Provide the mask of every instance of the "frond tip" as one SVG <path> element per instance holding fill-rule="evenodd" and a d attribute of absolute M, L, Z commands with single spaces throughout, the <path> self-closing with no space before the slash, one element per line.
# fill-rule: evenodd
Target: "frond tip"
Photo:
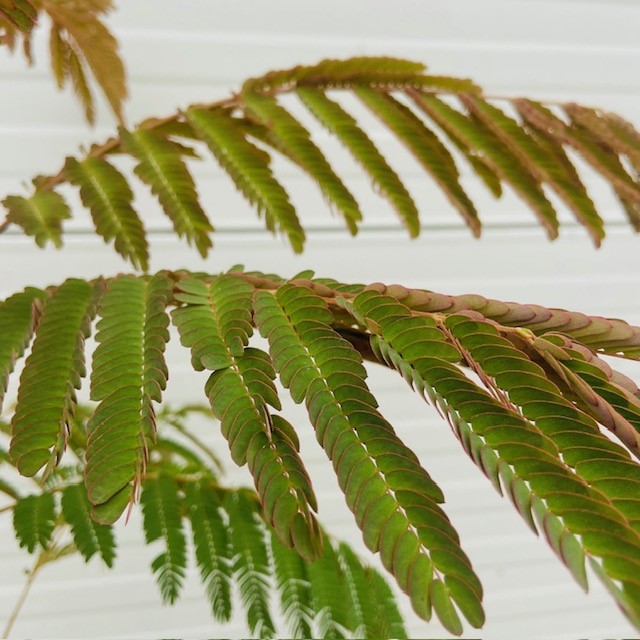
<path fill-rule="evenodd" d="M 303 102 L 315 122 L 343 145 L 370 180 L 377 193 L 386 199 L 411 237 L 417 237 L 424 222 L 405 178 L 396 171 L 383 146 L 340 98 L 354 96 L 376 116 L 382 129 L 410 151 L 419 167 L 448 200 L 475 237 L 482 232 L 482 217 L 462 178 L 460 159 L 497 199 L 508 186 L 533 214 L 550 239 L 558 237 L 564 207 L 599 247 L 605 235 L 605 223 L 580 176 L 576 153 L 609 184 L 632 228 L 640 231 L 640 133 L 619 117 L 571 103 L 553 107 L 523 98 L 491 98 L 469 80 L 426 74 L 420 63 L 390 58 L 362 57 L 294 67 L 247 80 L 239 93 L 218 102 L 192 105 L 166 117 L 148 119 L 91 148 L 87 157 L 72 159 L 56 174 L 35 179 L 36 191 L 30 197 L 8 196 L 3 202 L 8 213 L 0 230 L 15 223 L 40 244 L 61 244 L 63 222 L 71 213 L 56 189 L 67 182 L 80 189 L 82 202 L 91 212 L 97 233 L 137 268 L 144 270 L 149 260 L 144 227 L 133 207 L 129 177 L 105 159 L 108 154 L 128 155 L 135 160 L 134 174 L 151 189 L 176 232 L 205 256 L 211 247 L 213 227 L 199 199 L 189 161 L 200 158 L 191 144 L 203 143 L 239 191 L 264 219 L 267 230 L 283 234 L 295 252 L 303 251 L 305 236 L 304 222 L 278 173 L 276 158 L 285 158 L 311 180 L 352 235 L 367 221 L 350 187 L 317 141 L 316 133 L 294 114 L 291 97 Z M 70 78 L 91 109 L 82 61 L 60 31 L 53 31 L 51 45 L 59 84 Z M 558 207 L 548 194 L 552 191 L 560 202 Z"/>

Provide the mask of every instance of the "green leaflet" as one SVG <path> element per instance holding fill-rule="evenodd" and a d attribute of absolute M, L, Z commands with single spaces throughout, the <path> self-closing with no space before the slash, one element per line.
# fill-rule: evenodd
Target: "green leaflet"
<path fill-rule="evenodd" d="M 55 526 L 56 512 L 56 506 L 53 494 L 48 493 L 30 495 L 20 499 L 13 510 L 13 525 L 16 537 L 21 547 L 25 547 L 30 554 L 39 549 L 46 549 L 51 542 Z"/>
<path fill-rule="evenodd" d="M 36 325 L 44 294 L 41 290 L 33 288 L 27 288 L 23 292 L 15 294 L 0 303 L 0 410 L 2 405 L 9 381 L 9 377 L 13 370 L 16 360 L 23 356 L 24 351 L 30 342 Z"/>
<path fill-rule="evenodd" d="M 256 504 L 246 491 L 239 490 L 229 495 L 225 505 L 229 518 L 230 537 L 234 556 L 233 572 L 239 588 L 241 600 L 246 611 L 249 628 L 252 634 L 260 638 L 269 638 L 275 636 L 275 626 L 270 615 L 269 578 L 270 573 L 268 553 L 264 533 L 257 519 Z"/>
<path fill-rule="evenodd" d="M 411 196 L 400 179 L 368 136 L 358 125 L 355 119 L 337 103 L 331 100 L 320 89 L 298 88 L 297 94 L 305 105 L 320 122 L 326 128 L 342 142 L 356 160 L 368 174 L 374 186 L 393 206 L 412 237 L 419 235 L 420 227 L 418 210 Z"/>
<path fill-rule="evenodd" d="M 69 420 L 73 416 L 76 402 L 75 390 L 79 389 L 85 373 L 84 354 L 84 340 L 90 333 L 91 322 L 95 313 L 95 299 L 101 284 L 94 286 L 78 279 L 68 279 L 46 301 L 31 350 L 20 378 L 17 406 L 11 421 L 12 431 L 10 453 L 22 475 L 32 476 L 45 466 L 45 476 L 56 466 L 64 451 Z"/>
<path fill-rule="evenodd" d="M 480 222 L 474 205 L 460 185 L 458 170 L 449 152 L 436 135 L 411 110 L 391 96 L 368 88 L 358 88 L 355 93 L 361 100 L 402 142 L 437 183 L 453 205 L 459 212 L 476 237 L 480 234 Z"/>
<path fill-rule="evenodd" d="M 100 402 L 88 425 L 85 480 L 89 498 L 94 506 L 92 514 L 99 522 L 110 523 L 116 520 L 137 492 L 146 465 L 147 453 L 147 439 L 155 437 L 155 419 L 153 401 L 160 402 L 168 374 L 163 354 L 169 336 L 167 328 L 169 321 L 165 308 L 173 284 L 162 272 L 149 279 L 120 276 L 111 281 L 100 305 L 96 339 L 98 346 L 94 354 L 91 381 L 91 398 Z"/>
<path fill-rule="evenodd" d="M 338 548 L 338 560 L 340 572 L 344 579 L 344 584 L 349 595 L 348 618 L 347 627 L 352 630 L 354 637 L 363 637 L 372 638 L 381 637 L 375 623 L 378 615 L 373 614 L 379 603 L 371 599 L 370 588 L 365 568 L 361 564 L 356 554 L 346 544 L 340 544 Z"/>
<path fill-rule="evenodd" d="M 222 168 L 226 171 L 249 202 L 257 207 L 259 213 L 264 214 L 267 228 L 271 230 L 278 229 L 287 235 L 295 252 L 299 253 L 303 250 L 305 236 L 295 211 L 284 188 L 274 177 L 269 165 L 270 156 L 250 142 L 242 129 L 229 114 L 222 111 L 191 109 L 185 113 L 193 127 L 206 143 Z"/>
<path fill-rule="evenodd" d="M 457 535 L 438 505 L 443 499 L 440 490 L 420 466 L 414 454 L 399 439 L 392 428 L 376 410 L 376 402 L 367 388 L 360 355 L 328 325 L 332 318 L 323 300 L 304 287 L 284 285 L 274 294 L 259 290 L 255 297 L 255 322 L 269 342 L 272 359 L 281 381 L 297 403 L 304 399 L 318 439 L 332 461 L 347 503 L 364 535 L 365 544 L 373 551 L 380 551 L 383 565 L 393 573 L 402 589 L 408 592 L 417 613 L 428 620 L 431 609 L 429 600 L 424 598 L 437 565 L 461 574 L 479 606 L 482 591 L 479 583 L 458 543 Z M 475 625 L 480 618 L 475 614 L 470 621 Z"/>
<path fill-rule="evenodd" d="M 335 579 L 341 575 L 341 569 L 336 552 L 329 541 L 325 539 L 323 543 L 323 554 L 313 562 L 307 565 L 307 573 L 310 583 L 314 610 L 321 613 L 317 622 L 319 635 L 321 638 L 336 639 L 349 637 L 350 608 L 353 604 L 350 597 L 350 593 L 343 579 Z"/>
<path fill-rule="evenodd" d="M 596 245 L 599 246 L 604 235 L 603 223 L 585 189 L 578 186 L 580 182 L 575 171 L 567 169 L 567 158 L 561 146 L 555 146 L 556 154 L 542 144 L 515 121 L 499 109 L 482 98 L 467 96 L 462 101 L 510 150 L 524 164 L 528 167 L 539 182 L 548 184 L 563 200 L 590 233 Z M 568 163 L 572 170 L 574 165 Z"/>
<path fill-rule="evenodd" d="M 281 611 L 284 618 L 287 623 L 290 637 L 303 639 L 313 637 L 311 627 L 312 616 L 313 612 L 310 587 L 308 580 L 307 563 L 293 550 L 286 547 L 272 529 L 270 540 L 271 552 L 276 588 L 279 594 Z"/>
<path fill-rule="evenodd" d="M 116 544 L 114 534 L 111 526 L 98 524 L 91 517 L 90 511 L 92 506 L 88 499 L 83 486 L 78 484 L 66 487 L 63 492 L 61 502 L 62 515 L 71 528 L 74 544 L 86 561 L 90 560 L 95 555 L 99 555 L 107 567 L 112 568 L 116 552 Z"/>
<path fill-rule="evenodd" d="M 395 601 L 393 593 L 381 574 L 370 568 L 366 568 L 366 577 L 371 594 L 369 600 L 375 602 L 374 612 L 368 611 L 367 625 L 372 629 L 371 638 L 396 638 L 400 640 L 407 639 L 407 635 L 402 617 Z"/>
<path fill-rule="evenodd" d="M 107 242 L 113 239 L 115 250 L 124 258 L 130 261 L 135 268 L 146 270 L 148 266 L 148 246 L 143 225 L 132 205 L 133 193 L 125 177 L 111 164 L 103 158 L 89 156 L 80 162 L 70 157 L 66 160 L 65 169 L 70 183 L 80 188 L 81 201 L 90 211 L 98 234 Z"/>
<path fill-rule="evenodd" d="M 152 562 L 152 569 L 156 576 L 163 602 L 173 604 L 177 599 L 181 590 L 187 564 L 186 541 L 183 529 L 177 482 L 169 476 L 161 474 L 156 478 L 145 480 L 141 498 L 145 537 L 148 544 L 162 539 L 163 550 Z"/>
<path fill-rule="evenodd" d="M 468 116 L 453 108 L 438 98 L 431 96 L 412 94 L 416 105 L 420 108 L 445 130 L 452 130 L 471 149 L 477 151 L 494 172 L 503 180 L 509 183 L 516 192 L 532 208 L 551 239 L 556 238 L 558 233 L 558 223 L 555 211 L 545 195 L 538 180 L 531 176 L 527 165 L 523 165 L 481 121 Z"/>
<path fill-rule="evenodd" d="M 27 198 L 19 196 L 8 196 L 1 202 L 8 211 L 6 220 L 21 227 L 27 235 L 33 236 L 37 245 L 42 248 L 49 242 L 59 249 L 62 245 L 62 221 L 71 217 L 71 213 L 67 204 L 61 195 L 53 191 L 37 191 Z"/>
<path fill-rule="evenodd" d="M 176 233 L 195 246 L 201 255 L 205 258 L 212 244 L 209 235 L 213 228 L 200 204 L 193 179 L 181 155 L 181 149 L 169 139 L 151 130 L 139 130 L 131 132 L 121 127 L 119 131 L 123 149 L 137 159 L 138 163 L 134 170 L 139 179 L 150 187 L 152 192 L 158 199 L 166 215 L 171 219 Z"/>
<path fill-rule="evenodd" d="M 328 202 L 334 206 L 344 219 L 351 234 L 357 233 L 357 222 L 363 219 L 357 202 L 337 175 L 321 151 L 313 142 L 308 131 L 285 109 L 274 98 L 245 90 L 242 97 L 247 110 L 270 130 L 277 143 L 301 165 L 306 172 L 318 185 Z"/>
<path fill-rule="evenodd" d="M 185 489 L 185 502 L 191 525 L 196 562 L 200 572 L 201 579 L 215 619 L 221 621 L 229 621 L 232 611 L 231 588 L 231 544 L 226 525 L 222 517 L 221 505 L 215 492 L 204 483 L 200 484 L 188 484 Z"/>

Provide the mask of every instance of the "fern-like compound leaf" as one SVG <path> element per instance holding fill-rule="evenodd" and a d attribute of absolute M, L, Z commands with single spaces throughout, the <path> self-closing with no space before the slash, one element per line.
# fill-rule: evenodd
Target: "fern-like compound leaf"
<path fill-rule="evenodd" d="M 476 150 L 500 179 L 508 183 L 530 206 L 537 216 L 540 223 L 546 230 L 550 238 L 558 237 L 558 222 L 556 213 L 546 196 L 538 180 L 531 176 L 529 168 L 513 155 L 482 121 L 467 116 L 436 97 L 414 94 L 412 96 L 419 107 L 445 130 L 450 129 L 470 148 Z"/>
<path fill-rule="evenodd" d="M 116 546 L 115 537 L 111 526 L 97 523 L 91 517 L 91 504 L 82 485 L 75 484 L 65 488 L 62 494 L 61 505 L 62 514 L 66 522 L 70 525 L 74 543 L 81 555 L 88 561 L 95 555 L 99 556 L 107 567 L 112 567 L 116 553 Z"/>
<path fill-rule="evenodd" d="M 264 215 L 267 228 L 271 230 L 279 230 L 286 234 L 295 252 L 300 253 L 303 248 L 305 235 L 295 211 L 284 188 L 274 177 L 269 165 L 270 159 L 269 155 L 249 141 L 242 130 L 229 115 L 222 111 L 191 109 L 185 114 L 195 129 L 206 143 L 222 168 L 227 172 L 243 195 Z"/>
<path fill-rule="evenodd" d="M 45 550 L 50 544 L 55 526 L 56 514 L 56 504 L 53 494 L 48 493 L 33 494 L 20 499 L 16 504 L 13 510 L 13 524 L 16 537 L 21 547 L 25 547 L 30 554 L 39 549 Z"/>
<path fill-rule="evenodd" d="M 165 310 L 172 283 L 161 273 L 149 279 L 121 276 L 111 281 L 100 305 L 96 339 L 98 346 L 94 355 L 91 383 L 91 398 L 100 402 L 88 425 L 87 460 L 85 479 L 89 498 L 93 506 L 93 515 L 99 522 L 110 523 L 117 519 L 129 502 L 135 498 L 144 472 L 148 455 L 147 440 L 155 436 L 155 411 L 152 402 L 160 402 L 168 374 L 163 354 L 169 336 L 167 328 L 169 320 Z"/>
<path fill-rule="evenodd" d="M 270 575 L 269 560 L 265 537 L 256 512 L 256 504 L 246 492 L 238 491 L 228 496 L 225 505 L 229 518 L 230 535 L 234 557 L 233 571 L 239 590 L 242 603 L 246 611 L 248 625 L 251 633 L 258 638 L 269 638 L 275 636 L 275 627 L 270 612 Z"/>
<path fill-rule="evenodd" d="M 270 539 L 270 544 L 274 573 L 276 589 L 279 595 L 282 614 L 288 626 L 290 637 L 295 638 L 308 638 L 313 637 L 311 628 L 312 614 L 312 605 L 310 585 L 308 579 L 307 564 L 297 552 L 288 548 L 282 543 L 273 530 Z"/>
<path fill-rule="evenodd" d="M 91 322 L 95 313 L 95 299 L 101 285 L 94 287 L 82 280 L 70 279 L 61 285 L 47 300 L 36 333 L 33 345 L 21 376 L 16 409 L 11 421 L 12 435 L 10 452 L 20 472 L 25 475 L 33 475 L 46 465 L 45 476 L 55 467 L 64 452 L 69 422 L 75 411 L 76 393 L 85 374 L 84 353 L 84 341 L 90 332 Z"/>
<path fill-rule="evenodd" d="M 394 207 L 412 237 L 417 237 L 420 229 L 419 214 L 413 199 L 398 176 L 375 145 L 350 114 L 337 103 L 329 98 L 320 90 L 307 87 L 298 88 L 297 94 L 321 124 L 339 139 L 368 174 L 374 186 Z"/>
<path fill-rule="evenodd" d="M 62 222 L 71 217 L 70 211 L 63 197 L 56 192 L 48 191 L 37 191 L 28 198 L 17 196 L 9 196 L 1 202 L 8 209 L 7 221 L 22 228 L 27 235 L 33 236 L 37 245 L 43 248 L 49 241 L 58 248 L 62 246 Z"/>
<path fill-rule="evenodd" d="M 44 295 L 41 290 L 34 288 L 29 288 L 20 293 L 17 293 L 0 303 L 0 410 L 2 405 L 9 381 L 9 377 L 17 360 L 22 356 L 31 339 L 36 326 Z"/>
<path fill-rule="evenodd" d="M 178 236 L 185 238 L 190 244 L 194 244 L 201 255 L 205 258 L 212 244 L 209 235 L 213 228 L 201 206 L 193 179 L 182 157 L 181 148 L 169 139 L 151 130 L 128 131 L 121 127 L 120 136 L 124 150 L 135 158 L 138 162 L 134 170 L 139 179 L 149 186 L 152 192 L 158 199 L 163 210 L 171 220 Z"/>
<path fill-rule="evenodd" d="M 161 539 L 163 547 L 161 552 L 152 562 L 152 569 L 156 576 L 163 602 L 172 604 L 177 600 L 184 580 L 187 563 L 186 538 L 183 529 L 177 482 L 168 475 L 160 474 L 158 478 L 146 479 L 141 497 L 144 530 L 147 544 Z"/>
<path fill-rule="evenodd" d="M 231 543 L 218 496 L 204 483 L 199 484 L 189 484 L 185 489 L 185 501 L 193 535 L 196 561 L 214 619 L 221 621 L 227 621 L 231 618 L 232 608 L 231 587 L 232 567 Z"/>
<path fill-rule="evenodd" d="M 65 167 L 70 183 L 78 187 L 83 204 L 90 210 L 97 233 L 107 242 L 114 239 L 114 248 L 124 258 L 130 261 L 134 267 L 147 270 L 149 257 L 148 246 L 143 225 L 132 205 L 133 193 L 125 178 L 111 163 L 100 157 L 89 157 L 81 161 L 71 158 L 67 159 Z"/>
<path fill-rule="evenodd" d="M 464 103 L 510 150 L 524 164 L 530 167 L 533 174 L 540 182 L 548 184 L 565 202 L 591 234 L 597 246 L 604 236 L 603 221 L 598 214 L 592 201 L 583 189 L 576 188 L 577 178 L 575 171 L 567 170 L 567 159 L 562 150 L 556 151 L 557 155 L 548 150 L 514 120 L 499 109 L 482 98 L 468 96 L 462 99 Z"/>
<path fill-rule="evenodd" d="M 382 94 L 370 88 L 361 88 L 356 90 L 356 94 L 391 131 L 401 140 L 422 166 L 435 180 L 476 236 L 480 234 L 480 224 L 475 206 L 460 185 L 458 171 L 454 161 L 449 152 L 439 139 L 413 112 L 390 95 Z"/>
<path fill-rule="evenodd" d="M 336 576 L 341 576 L 341 568 L 336 551 L 328 540 L 324 540 L 324 554 L 306 567 L 310 583 L 313 606 L 320 614 L 317 622 L 319 634 L 322 638 L 336 639 L 348 637 L 349 632 L 351 597 L 348 586 L 343 579 L 336 580 Z M 357 636 L 362 638 L 362 633 Z"/>
<path fill-rule="evenodd" d="M 122 103 L 127 94 L 126 81 L 124 65 L 118 54 L 118 43 L 101 19 L 100 14 L 111 8 L 111 3 L 88 3 L 77 0 L 41 0 L 40 4 L 54 22 L 67 32 L 74 43 L 74 47 L 89 67 L 118 119 L 122 121 Z"/>
<path fill-rule="evenodd" d="M 334 171 L 324 155 L 311 139 L 310 135 L 300 122 L 272 97 L 248 91 L 243 94 L 243 100 L 249 112 L 270 130 L 277 143 L 301 166 L 318 185 L 326 199 L 342 215 L 349 230 L 354 235 L 357 231 L 357 223 L 363 218 L 358 205 L 351 193 Z"/>
<path fill-rule="evenodd" d="M 401 588 L 410 594 L 416 612 L 427 620 L 431 614 L 430 586 L 443 573 L 453 583 L 463 584 L 465 613 L 472 624 L 482 625 L 481 586 L 459 544 L 457 534 L 438 505 L 443 499 L 441 491 L 419 464 L 415 455 L 400 440 L 391 427 L 377 411 L 377 404 L 367 387 L 360 355 L 330 327 L 332 317 L 323 300 L 304 287 L 284 284 L 275 294 L 263 290 L 256 293 L 255 320 L 263 336 L 268 339 L 274 364 L 282 382 L 297 403 L 304 399 L 318 439 L 332 461 L 341 487 L 363 533 L 365 542 L 373 552 L 379 551 L 384 565 L 396 578 Z M 403 562 L 394 561 L 398 552 Z"/>

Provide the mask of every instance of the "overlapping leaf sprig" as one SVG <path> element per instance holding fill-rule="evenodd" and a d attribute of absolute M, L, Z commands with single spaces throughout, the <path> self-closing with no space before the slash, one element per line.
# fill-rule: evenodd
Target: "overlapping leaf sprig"
<path fill-rule="evenodd" d="M 20 45 L 29 64 L 33 64 L 32 45 L 33 32 L 44 14 L 48 19 L 50 66 L 59 90 L 70 84 L 83 107 L 87 121 L 93 125 L 95 118 L 95 102 L 90 81 L 91 76 L 98 83 L 118 121 L 124 120 L 122 104 L 127 95 L 126 75 L 124 64 L 119 55 L 118 42 L 105 23 L 104 16 L 114 9 L 113 0 L 93 0 L 89 2 L 82 0 L 0 0 L 0 46 L 4 45 L 12 52 Z"/>
<path fill-rule="evenodd" d="M 282 414 L 276 378 L 296 402 L 305 404 L 317 440 L 331 462 L 341 490 L 367 545 L 408 595 L 417 614 L 428 620 L 434 611 L 452 633 L 462 633 L 462 617 L 475 627 L 483 625 L 482 586 L 444 509 L 444 494 L 378 409 L 378 404 L 367 385 L 363 358 L 393 368 L 444 415 L 463 448 L 500 492 L 506 493 L 533 530 L 542 534 L 581 585 L 587 587 L 587 561 L 631 621 L 640 628 L 640 595 L 636 578 L 640 562 L 640 465 L 640 394 L 633 380 L 611 368 L 606 356 L 640 359 L 640 326 L 574 312 L 491 300 L 475 295 L 454 297 L 395 285 L 346 285 L 304 273 L 290 280 L 238 269 L 216 276 L 179 272 L 137 277 L 126 275 L 90 283 L 71 279 L 59 286 L 16 294 L 0 305 L 0 364 L 6 377 L 34 335 L 32 347 L 21 375 L 9 454 L 22 474 L 52 476 L 62 455 L 84 370 L 83 345 L 96 316 L 97 344 L 91 375 L 91 392 L 98 405 L 87 425 L 85 483 L 88 508 L 96 521 L 111 524 L 142 493 L 143 510 L 153 509 L 171 479 L 149 481 L 156 430 L 154 405 L 160 402 L 168 373 L 163 358 L 170 316 L 195 369 L 210 373 L 204 389 L 234 461 L 251 472 L 264 516 L 290 562 L 316 561 L 321 575 L 334 558 L 315 517 L 318 505 L 299 450 L 298 433 L 307 425 L 291 424 Z M 168 568 L 185 550 L 179 545 L 153 563 L 169 599 L 181 577 Z M 263 620 L 261 602 L 244 601 L 251 620 Z M 345 626 L 346 611 L 325 621 L 329 628 Z M 250 575 L 240 578 L 250 594 L 261 590 Z M 165 525 L 147 528 L 149 540 L 165 535 Z M 68 322 L 55 322 L 62 305 L 67 311 Z M 235 502 L 229 514 L 232 530 L 235 510 L 246 508 Z M 256 328 L 267 343 L 251 340 Z M 167 518 L 178 518 L 177 511 L 165 510 Z"/>
<path fill-rule="evenodd" d="M 254 637 L 335 638 L 403 638 L 407 635 L 393 595 L 380 573 L 364 564 L 347 544 L 336 542 L 318 528 L 325 553 L 310 564 L 286 546 L 260 513 L 258 496 L 250 489 L 225 486 L 218 477 L 220 462 L 211 448 L 190 432 L 194 414 L 201 414 L 210 421 L 212 415 L 205 407 L 187 406 L 181 409 L 163 408 L 159 414 L 160 428 L 156 438 L 148 443 L 145 477 L 141 481 L 142 530 L 147 543 L 160 543 L 160 551 L 151 564 L 164 603 L 172 604 L 179 599 L 189 567 L 190 547 L 213 616 L 219 623 L 229 622 L 236 607 L 244 611 L 249 630 Z M 70 554 L 79 553 L 87 562 L 97 556 L 109 569 L 117 563 L 118 531 L 114 526 L 97 522 L 84 477 L 88 453 L 94 448 L 87 436 L 94 414 L 90 407 L 80 406 L 69 422 L 67 462 L 50 471 L 45 481 L 26 486 L 16 480 L 7 451 L 0 447 L 0 492 L 12 501 L 1 511 L 12 516 L 17 543 L 36 556 L 36 570 Z M 10 432 L 8 423 L 0 423 L 0 434 Z M 234 606 L 236 588 L 241 600 Z M 335 583 L 338 572 L 346 580 Z"/>
<path fill-rule="evenodd" d="M 92 216 L 96 232 L 134 266 L 146 270 L 149 251 L 143 222 L 135 208 L 133 182 L 111 159 L 123 154 L 134 159 L 136 177 L 150 189 L 177 232 L 205 256 L 210 248 L 213 226 L 200 202 L 188 161 L 202 153 L 213 157 L 243 195 L 255 207 L 269 230 L 285 235 L 295 252 L 302 251 L 306 235 L 284 184 L 272 170 L 273 157 L 285 157 L 311 179 L 351 233 L 355 235 L 364 216 L 358 202 L 316 142 L 282 97 L 295 95 L 321 127 L 337 138 L 369 177 L 377 193 L 386 198 L 412 237 L 420 233 L 421 217 L 408 188 L 356 117 L 340 101 L 341 95 L 355 96 L 410 153 L 452 204 L 475 236 L 481 233 L 481 221 L 477 208 L 460 180 L 459 161 L 463 160 L 496 198 L 506 185 L 534 212 L 536 219 L 552 240 L 559 234 L 559 222 L 555 202 L 560 201 L 599 246 L 604 236 L 604 223 L 575 166 L 576 155 L 610 184 L 633 229 L 640 230 L 640 134 L 619 116 L 576 104 L 550 105 L 522 98 L 492 99 L 470 80 L 428 75 L 422 63 L 390 58 L 363 57 L 340 60 L 326 60 L 312 66 L 300 66 L 248 80 L 236 95 L 215 103 L 194 105 L 167 117 L 149 119 L 130 130 L 121 128 L 117 136 L 68 161 L 56 175 L 36 177 L 32 194 L 5 197 L 6 220 L 0 229 L 15 223 L 39 243 L 61 245 L 64 221 L 71 212 L 58 188 L 68 182 L 79 189 L 81 200 Z"/>

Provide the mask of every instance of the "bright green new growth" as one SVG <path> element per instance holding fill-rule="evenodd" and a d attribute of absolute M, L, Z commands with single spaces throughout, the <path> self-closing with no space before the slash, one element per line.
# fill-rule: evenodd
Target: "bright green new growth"
<path fill-rule="evenodd" d="M 339 214 L 350 233 L 356 234 L 365 217 L 348 184 L 316 141 L 316 134 L 299 120 L 288 97 L 301 102 L 321 128 L 339 140 L 369 178 L 375 190 L 387 200 L 412 238 L 418 235 L 423 221 L 408 187 L 356 115 L 339 102 L 340 95 L 354 96 L 377 117 L 383 130 L 403 144 L 477 237 L 481 233 L 482 220 L 460 176 L 459 156 L 497 199 L 506 184 L 534 213 L 551 240 L 559 235 L 558 214 L 547 192 L 552 191 L 599 246 L 605 234 L 603 223 L 571 157 L 577 153 L 610 184 L 633 228 L 640 231 L 640 134 L 618 116 L 571 103 L 552 109 L 524 98 L 492 99 L 470 80 L 429 75 L 421 63 L 392 58 L 362 57 L 295 67 L 247 80 L 238 94 L 214 103 L 192 105 L 165 118 L 151 118 L 90 149 L 83 158 L 70 158 L 56 175 L 37 177 L 32 194 L 5 198 L 7 217 L 0 230 L 13 223 L 35 238 L 39 245 L 62 243 L 62 223 L 71 213 L 57 187 L 67 182 L 79 188 L 82 202 L 91 212 L 96 232 L 137 269 L 147 270 L 148 252 L 144 226 L 132 203 L 132 188 L 128 177 L 105 157 L 123 155 L 135 159 L 134 174 L 151 189 L 178 236 L 183 237 L 205 257 L 210 249 L 213 227 L 200 203 L 189 165 L 205 146 L 242 195 L 263 216 L 266 229 L 285 236 L 296 253 L 304 249 L 305 231 L 284 183 L 274 171 L 272 159 L 282 156 L 315 183 L 332 210 Z"/>

